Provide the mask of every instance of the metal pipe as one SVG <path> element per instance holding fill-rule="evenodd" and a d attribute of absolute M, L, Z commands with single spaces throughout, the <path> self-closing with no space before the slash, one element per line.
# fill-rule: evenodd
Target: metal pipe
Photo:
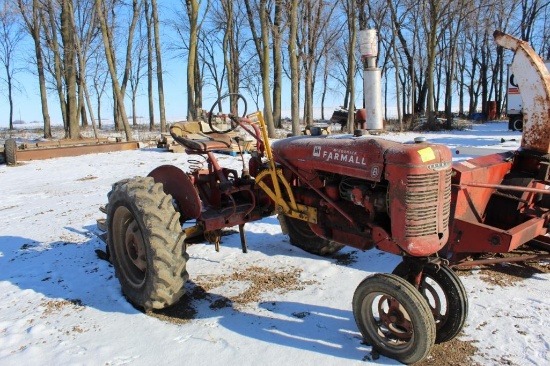
<path fill-rule="evenodd" d="M 359 34 L 359 45 L 362 57 L 364 61 L 364 100 L 366 115 L 366 129 L 373 131 L 383 130 L 382 106 L 381 89 L 381 70 L 376 66 L 378 50 L 377 30 L 373 29 L 367 30 L 361 30 Z"/>
<path fill-rule="evenodd" d="M 457 268 L 470 267 L 480 265 L 486 265 L 504 263 L 524 262 L 537 260 L 550 259 L 550 254 L 545 254 L 543 255 L 526 255 L 510 257 L 487 259 L 476 260 L 461 262 L 454 264 L 450 265 L 451 268 Z"/>
<path fill-rule="evenodd" d="M 546 194 L 550 194 L 550 189 L 529 188 L 525 187 L 515 186 L 500 185 L 494 184 L 479 183 L 469 182 L 464 182 L 459 185 L 460 189 L 464 186 L 471 187 L 483 188 L 494 189 L 498 189 L 511 191 L 515 191 L 535 193 Z"/>

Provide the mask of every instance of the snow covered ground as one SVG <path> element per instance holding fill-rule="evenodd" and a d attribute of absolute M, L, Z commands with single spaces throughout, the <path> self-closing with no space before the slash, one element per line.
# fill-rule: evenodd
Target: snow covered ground
<path fill-rule="evenodd" d="M 188 156 L 163 152 L 157 149 L 139 150 L 28 162 L 16 167 L 0 166 L 0 365 L 153 365 L 157 364 L 176 365 L 397 365 L 396 361 L 383 357 L 373 360 L 368 346 L 363 345 L 352 315 L 351 301 L 355 288 L 364 277 L 375 272 L 391 272 L 399 261 L 398 257 L 374 250 L 365 252 L 346 247 L 336 258 L 319 258 L 293 247 L 282 233 L 275 216 L 246 225 L 249 253 L 241 254 L 239 234 L 224 236 L 220 253 L 207 243 L 188 247 L 190 280 L 187 287 L 191 294 L 170 312 L 154 316 L 144 314 L 133 308 L 123 297 L 112 266 L 96 257 L 95 250 L 105 248 L 95 234 L 99 207 L 107 202 L 106 194 L 115 181 L 131 176 L 144 175 L 161 164 L 173 164 L 185 168 Z M 476 351 L 472 362 L 488 365 L 542 365 L 550 363 L 550 274 L 541 271 L 526 278 L 517 277 L 506 286 L 488 282 L 491 272 L 476 270 L 461 276 L 469 296 L 470 308 L 467 324 L 460 339 L 475 342 Z M 429 141 L 446 144 L 454 151 L 464 146 L 513 149 L 519 145 L 520 133 L 506 131 L 506 123 L 490 123 L 465 131 L 423 134 Z M 286 278 L 287 283 L 270 292 L 260 291 L 254 301 L 236 301 L 255 281 L 249 278 L 238 280 L 232 274 L 246 272 L 256 275 Z M 220 163 L 240 168 L 239 159 L 219 154 Z M 416 134 L 389 134 L 390 139 L 410 141 Z M 468 155 L 458 154 L 454 160 L 466 159 Z"/>

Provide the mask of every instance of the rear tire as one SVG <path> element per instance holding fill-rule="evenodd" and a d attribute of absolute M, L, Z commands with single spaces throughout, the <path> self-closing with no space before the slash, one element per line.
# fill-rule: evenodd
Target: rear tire
<path fill-rule="evenodd" d="M 353 297 L 353 312 L 356 323 L 366 342 L 381 354 L 407 364 L 419 362 L 427 356 L 433 347 L 436 333 L 435 324 L 429 307 L 426 301 L 414 287 L 404 279 L 392 274 L 375 274 L 364 279 L 357 288 Z"/>
<path fill-rule="evenodd" d="M 317 236 L 311 229 L 306 221 L 286 216 L 283 216 L 288 232 L 291 244 L 309 253 L 317 255 L 326 256 L 332 255 L 344 247 L 344 245 Z"/>
<path fill-rule="evenodd" d="M 132 304 L 145 310 L 161 309 L 176 303 L 185 292 L 184 285 L 188 277 L 186 269 L 187 255 L 184 242 L 185 235 L 179 222 L 180 215 L 174 208 L 171 195 L 164 194 L 162 184 L 154 182 L 153 177 L 137 178 L 124 180 L 114 184 L 112 190 L 108 195 L 109 201 L 107 208 L 108 246 L 111 261 L 115 269 L 115 273 L 120 282 L 123 294 Z"/>
<path fill-rule="evenodd" d="M 426 265 L 423 270 L 419 291 L 427 302 L 433 315 L 436 327 L 436 336 L 435 343 L 440 343 L 452 340 L 459 334 L 464 326 L 468 312 L 468 300 L 466 291 L 460 279 L 453 270 L 446 266 L 437 267 L 433 265 Z M 409 266 L 404 262 L 402 262 L 394 269 L 393 274 L 405 279 L 409 278 Z"/>
<path fill-rule="evenodd" d="M 15 139 L 10 138 L 5 141 L 4 150 L 5 156 L 5 160 L 7 165 L 16 165 L 17 161 L 16 153 L 17 149 L 17 145 Z"/>

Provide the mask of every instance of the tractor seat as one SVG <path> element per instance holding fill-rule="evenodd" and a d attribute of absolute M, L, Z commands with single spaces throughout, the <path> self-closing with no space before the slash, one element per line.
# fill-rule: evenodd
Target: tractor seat
<path fill-rule="evenodd" d="M 232 143 L 230 135 L 217 133 L 210 133 L 206 134 L 195 130 L 186 125 L 186 123 L 176 123 L 170 127 L 170 133 L 176 142 L 194 152 L 200 153 L 204 153 L 222 149 L 230 148 Z"/>

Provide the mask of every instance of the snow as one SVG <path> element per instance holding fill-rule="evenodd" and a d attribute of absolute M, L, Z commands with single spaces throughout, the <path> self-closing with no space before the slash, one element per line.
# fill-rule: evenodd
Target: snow
<path fill-rule="evenodd" d="M 246 225 L 249 254 L 242 254 L 238 234 L 223 236 L 221 251 L 217 253 L 211 244 L 196 244 L 188 247 L 190 280 L 186 288 L 191 289 L 206 276 L 230 274 L 254 266 L 276 271 L 301 270 L 302 290 L 263 293 L 259 302 L 216 308 L 210 305 L 241 292 L 247 284 L 228 282 L 209 290 L 206 298 L 193 300 L 189 306 L 197 313 L 177 324 L 144 314 L 132 307 L 122 295 L 112 265 L 97 258 L 95 250 L 105 248 L 97 236 L 96 219 L 102 217 L 99 208 L 106 203 L 111 184 L 121 179 L 138 175 L 144 176 L 161 164 L 172 164 L 187 170 L 187 155 L 161 152 L 157 148 L 28 162 L 16 167 L 0 166 L 0 184 L 2 188 L 0 236 L 0 365 L 38 364 L 47 365 L 151 365 L 156 364 L 239 365 L 398 365 L 397 361 L 383 357 L 371 362 L 370 347 L 361 344 L 361 337 L 353 319 L 351 301 L 355 287 L 368 275 L 377 272 L 391 272 L 399 262 L 399 257 L 374 250 L 363 252 L 348 247 L 342 250 L 355 260 L 350 264 L 339 264 L 337 259 L 316 257 L 290 245 L 288 237 L 282 234 L 276 216 Z M 475 271 L 472 275 L 461 277 L 469 295 L 470 307 L 468 320 L 461 339 L 477 341 L 474 361 L 487 365 L 498 365 L 504 361 L 522 365 L 550 364 L 550 274 L 537 274 L 509 286 L 491 285 L 481 279 L 481 274 Z M 429 141 L 446 144 L 454 151 L 464 146 L 483 148 L 517 149 L 521 133 L 507 131 L 505 122 L 474 125 L 474 130 L 423 134 Z M 240 170 L 241 162 L 236 158 L 219 154 L 220 163 Z M 394 140 L 411 141 L 418 133 L 385 135 Z M 470 157 L 455 154 L 456 161 Z"/>

